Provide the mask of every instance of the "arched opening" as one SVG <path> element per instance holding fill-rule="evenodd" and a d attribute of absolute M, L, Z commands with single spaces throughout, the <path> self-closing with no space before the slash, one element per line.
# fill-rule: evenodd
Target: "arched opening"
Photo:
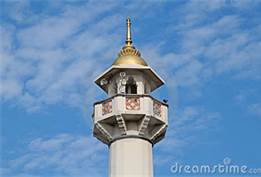
<path fill-rule="evenodd" d="M 129 77 L 126 83 L 126 88 L 125 93 L 128 94 L 137 94 L 137 86 L 135 81 L 133 77 Z"/>

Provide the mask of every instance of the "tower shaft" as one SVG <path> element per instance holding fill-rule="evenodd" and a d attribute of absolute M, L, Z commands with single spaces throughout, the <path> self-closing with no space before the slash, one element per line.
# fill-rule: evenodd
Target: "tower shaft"
<path fill-rule="evenodd" d="M 121 139 L 114 142 L 110 145 L 110 160 L 109 169 L 110 177 L 153 177 L 153 169 L 152 144 L 146 140 L 137 138 L 123 138 L 125 139 Z"/>

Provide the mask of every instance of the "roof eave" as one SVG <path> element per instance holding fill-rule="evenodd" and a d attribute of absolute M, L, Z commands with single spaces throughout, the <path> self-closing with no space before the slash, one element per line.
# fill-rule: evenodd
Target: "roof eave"
<path fill-rule="evenodd" d="M 101 85 L 100 81 L 104 78 L 115 69 L 132 69 L 145 70 L 149 70 L 150 73 L 156 78 L 156 82 L 158 82 L 159 83 L 155 85 L 157 86 L 150 91 L 152 91 L 156 89 L 165 84 L 165 82 L 152 68 L 148 66 L 132 65 L 125 65 L 127 66 L 121 65 L 113 65 L 107 69 L 101 74 L 97 77 L 96 78 L 94 82 L 102 89 L 107 93 L 108 92 L 106 87 Z"/>

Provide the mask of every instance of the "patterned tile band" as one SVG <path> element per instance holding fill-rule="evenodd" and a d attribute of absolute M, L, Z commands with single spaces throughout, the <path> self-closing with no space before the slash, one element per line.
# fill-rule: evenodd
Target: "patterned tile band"
<path fill-rule="evenodd" d="M 162 111 L 161 104 L 159 102 L 153 101 L 153 111 L 154 115 L 158 115 L 157 116 L 161 117 L 162 113 Z"/>
<path fill-rule="evenodd" d="M 112 100 L 109 100 L 102 103 L 102 115 L 104 115 L 112 112 Z"/>
<path fill-rule="evenodd" d="M 140 98 L 134 97 L 126 97 L 126 109 L 129 110 L 140 110 Z"/>

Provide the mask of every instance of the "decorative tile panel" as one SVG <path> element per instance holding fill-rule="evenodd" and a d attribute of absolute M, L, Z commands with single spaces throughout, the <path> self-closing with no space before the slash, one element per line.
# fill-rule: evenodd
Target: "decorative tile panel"
<path fill-rule="evenodd" d="M 126 109 L 129 110 L 140 110 L 140 98 L 136 97 L 126 97 Z"/>
<path fill-rule="evenodd" d="M 154 115 L 156 115 L 160 117 L 161 117 L 162 113 L 161 103 L 157 102 L 158 101 L 153 101 L 153 111 Z"/>
<path fill-rule="evenodd" d="M 104 115 L 112 112 L 112 100 L 109 100 L 102 103 L 102 115 Z"/>

